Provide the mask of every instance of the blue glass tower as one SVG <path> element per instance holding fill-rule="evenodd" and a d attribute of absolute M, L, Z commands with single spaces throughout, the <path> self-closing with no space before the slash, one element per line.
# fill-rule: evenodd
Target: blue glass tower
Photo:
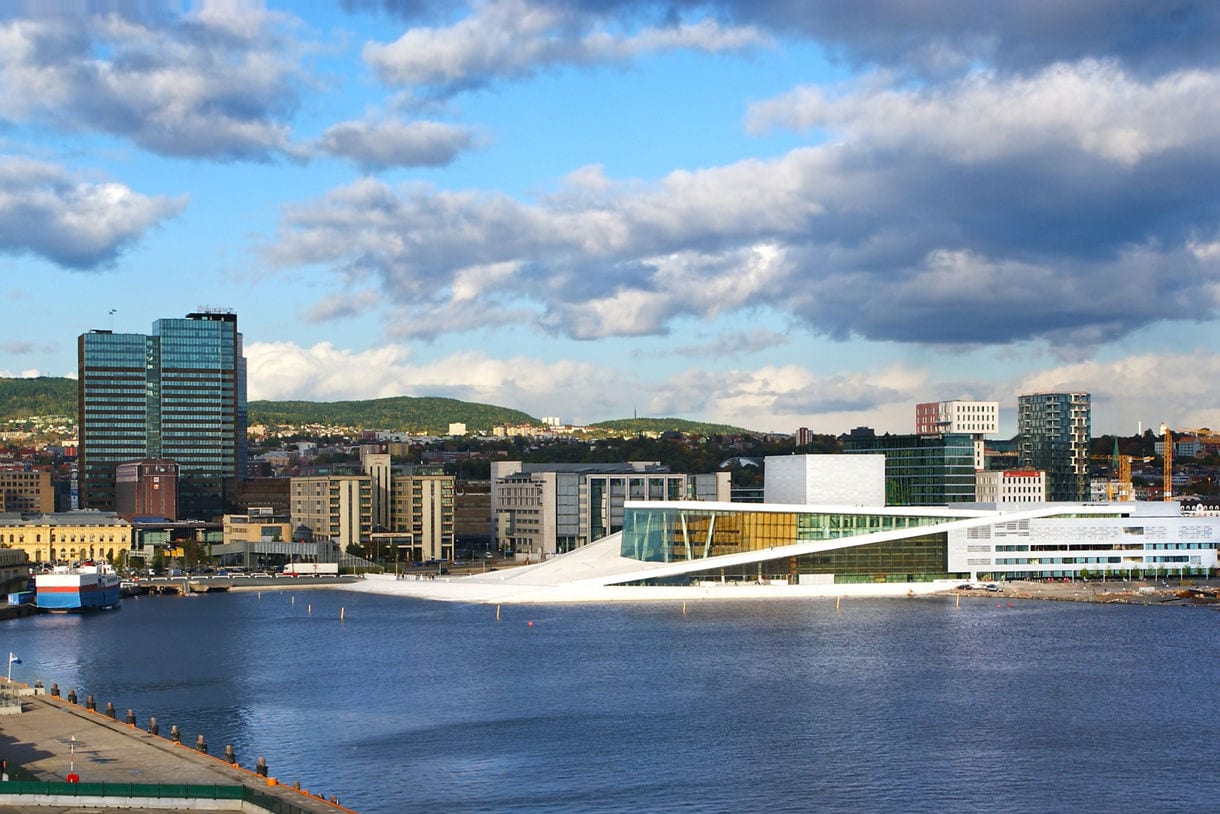
<path fill-rule="evenodd" d="M 146 458 L 175 460 L 180 469 L 178 518 L 210 520 L 231 509 L 239 477 L 245 472 L 247 418 L 245 361 L 235 313 L 202 311 L 182 318 L 157 320 L 149 336 L 96 330 L 78 337 L 79 456 L 80 506 L 110 511 L 115 510 L 115 471 L 120 463 Z"/>

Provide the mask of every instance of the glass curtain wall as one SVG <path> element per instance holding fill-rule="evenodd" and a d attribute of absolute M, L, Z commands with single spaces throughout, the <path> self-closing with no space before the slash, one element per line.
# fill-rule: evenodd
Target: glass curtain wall
<path fill-rule="evenodd" d="M 626 510 L 620 552 L 623 557 L 649 562 L 672 562 L 689 561 L 795 544 L 838 539 L 900 529 L 914 528 L 945 522 L 945 518 L 913 516 L 840 513 L 756 512 L 667 508 L 634 508 Z"/>

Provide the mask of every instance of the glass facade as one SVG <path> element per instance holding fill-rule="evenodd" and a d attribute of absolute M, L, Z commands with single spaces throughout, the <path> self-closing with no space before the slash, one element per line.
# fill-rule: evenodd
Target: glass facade
<path fill-rule="evenodd" d="M 931 533 L 889 542 L 874 543 L 827 551 L 701 571 L 687 575 L 688 581 L 785 581 L 796 584 L 803 575 L 821 575 L 833 578 L 834 583 L 895 582 L 903 583 L 965 578 L 967 574 L 947 572 L 947 541 L 945 533 Z"/>
<path fill-rule="evenodd" d="M 780 547 L 799 543 L 838 540 L 883 532 L 913 529 L 943 523 L 952 518 L 897 514 L 751 511 L 667 507 L 627 509 L 620 550 L 623 557 L 649 562 L 683 562 Z M 947 535 L 943 532 L 906 535 L 900 540 L 873 543 L 737 565 L 721 566 L 677 577 L 677 581 L 765 579 L 796 581 L 805 574 L 832 575 L 836 582 L 865 581 L 917 581 L 955 576 L 947 573 Z"/>
<path fill-rule="evenodd" d="M 886 463 L 885 487 L 887 506 L 929 506 L 975 501 L 975 454 L 973 438 L 969 434 L 949 433 L 934 436 L 902 435 L 844 439 L 844 453 L 880 453 L 885 455 Z"/>
<path fill-rule="evenodd" d="M 623 557 L 649 562 L 678 562 L 755 551 L 807 542 L 828 541 L 888 531 L 916 528 L 945 522 L 946 518 L 891 514 L 750 511 L 663 507 L 626 509 L 620 552 Z"/>
<path fill-rule="evenodd" d="M 245 365 L 235 314 L 209 312 L 156 321 L 151 336 L 94 331 L 79 337 L 80 446 L 81 507 L 115 511 L 114 473 L 118 464 L 144 458 L 170 459 L 179 464 L 179 517 L 208 520 L 230 511 L 246 457 L 246 424 Z"/>

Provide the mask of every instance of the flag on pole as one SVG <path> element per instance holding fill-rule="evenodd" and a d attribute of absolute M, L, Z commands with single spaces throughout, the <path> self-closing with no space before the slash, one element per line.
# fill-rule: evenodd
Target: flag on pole
<path fill-rule="evenodd" d="M 10 665 L 13 664 L 22 664 L 21 659 L 16 656 L 15 654 L 10 651 L 8 659 Z"/>

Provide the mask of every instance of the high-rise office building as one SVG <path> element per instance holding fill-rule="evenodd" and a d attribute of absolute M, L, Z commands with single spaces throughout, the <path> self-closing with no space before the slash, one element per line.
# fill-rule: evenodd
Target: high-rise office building
<path fill-rule="evenodd" d="M 228 312 L 203 312 L 154 322 L 151 335 L 121 334 L 96 329 L 78 338 L 79 490 L 81 507 L 115 511 L 117 466 L 140 459 L 167 459 L 179 465 L 178 518 L 210 520 L 234 509 L 238 478 L 245 474 L 247 413 L 246 368 L 235 314 Z"/>
<path fill-rule="evenodd" d="M 999 402 L 962 401 L 953 400 L 917 404 L 915 410 L 917 435 L 923 436 L 964 433 L 971 435 L 974 441 L 975 459 L 975 470 L 985 469 L 985 436 L 998 433 L 998 422 Z"/>
<path fill-rule="evenodd" d="M 1091 406 L 1089 393 L 1043 393 L 1018 396 L 1019 465 L 1023 469 L 1043 470 L 1046 474 L 1047 496 L 1049 501 L 1086 501 L 1090 500 L 1089 445 L 1091 438 Z"/>

